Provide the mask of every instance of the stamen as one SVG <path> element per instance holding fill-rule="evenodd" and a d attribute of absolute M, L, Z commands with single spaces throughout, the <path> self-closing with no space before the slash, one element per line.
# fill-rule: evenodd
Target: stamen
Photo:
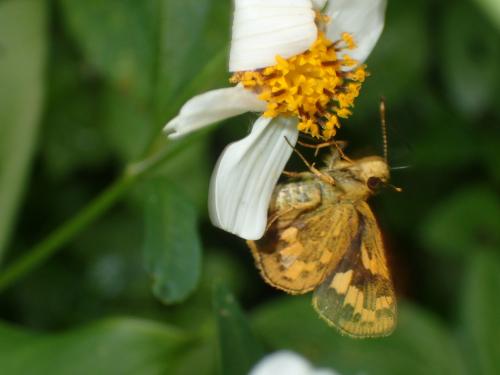
<path fill-rule="evenodd" d="M 322 66 L 326 66 L 324 67 L 331 66 L 336 66 L 340 65 L 340 61 L 324 61 L 326 62 L 322 62 Z"/>
<path fill-rule="evenodd" d="M 282 90 L 279 90 L 275 92 L 272 93 L 273 98 L 274 97 L 277 97 L 281 95 L 286 93 L 286 90 L 284 89 L 280 89 Z"/>
<path fill-rule="evenodd" d="M 348 33 L 343 33 L 341 37 L 342 39 L 346 44 L 348 49 L 352 50 L 356 48 L 357 46 L 352 35 Z"/>
<path fill-rule="evenodd" d="M 339 118 L 348 118 L 351 114 L 351 109 L 364 81 L 368 75 L 364 65 L 357 66 L 358 62 L 340 51 L 354 49 L 356 45 L 352 36 L 346 33 L 342 34 L 341 40 L 334 42 L 329 41 L 323 32 L 319 32 L 317 39 L 308 51 L 288 59 L 276 56 L 276 65 L 255 71 L 241 72 L 236 73 L 231 77 L 230 81 L 235 84 L 241 83 L 244 87 L 257 93 L 261 99 L 267 101 L 268 105 L 264 115 L 268 117 L 285 116 L 295 116 L 299 118 L 298 129 L 315 137 L 327 140 L 335 136 L 337 130 L 340 126 Z"/>

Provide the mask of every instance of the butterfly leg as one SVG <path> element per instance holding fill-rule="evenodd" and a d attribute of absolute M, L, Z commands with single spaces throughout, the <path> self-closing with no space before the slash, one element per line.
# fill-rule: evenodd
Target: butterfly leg
<path fill-rule="evenodd" d="M 336 143 L 335 141 L 331 141 L 317 144 L 312 144 L 300 141 L 297 142 L 297 143 L 304 147 L 314 149 L 315 151 L 314 156 L 317 157 L 320 149 L 333 146 L 334 143 Z"/>
<path fill-rule="evenodd" d="M 293 150 L 300 158 L 308 168 L 314 176 L 315 176 L 326 183 L 332 185 L 336 185 L 335 181 L 332 177 L 328 175 L 323 173 L 316 168 L 315 167 L 314 163 L 310 164 L 300 152 L 289 142 L 288 138 L 285 137 L 285 139 L 290 146 Z"/>
<path fill-rule="evenodd" d="M 309 172 L 297 172 L 283 171 L 282 173 L 286 176 L 290 178 L 296 178 L 301 179 L 305 178 L 309 178 L 314 175 L 313 174 Z"/>
<path fill-rule="evenodd" d="M 304 147 L 309 148 L 315 149 L 315 157 L 317 156 L 320 149 L 328 147 L 334 147 L 336 150 L 336 158 L 335 159 L 339 157 L 346 161 L 351 163 L 355 163 L 344 153 L 343 149 L 347 146 L 347 141 L 339 141 L 333 140 L 331 141 L 318 144 L 311 144 L 304 142 L 298 141 L 298 145 L 299 144 Z"/>
<path fill-rule="evenodd" d="M 352 164 L 354 164 L 354 161 L 348 157 L 347 156 L 344 152 L 343 149 L 344 148 L 346 143 L 344 142 L 335 142 L 334 140 L 334 144 L 333 144 L 337 151 L 338 155 L 340 155 L 340 158 Z"/>
<path fill-rule="evenodd" d="M 289 207 L 289 208 L 283 211 L 277 212 L 268 218 L 268 223 L 266 229 L 266 233 L 272 225 L 281 217 L 296 209 L 293 207 Z"/>

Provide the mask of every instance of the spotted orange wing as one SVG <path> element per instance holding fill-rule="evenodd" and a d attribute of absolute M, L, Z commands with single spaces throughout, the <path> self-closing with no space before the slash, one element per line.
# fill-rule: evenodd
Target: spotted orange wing
<path fill-rule="evenodd" d="M 313 302 L 314 307 L 327 322 L 336 327 L 344 334 L 357 338 L 385 336 L 390 334 L 394 329 L 396 324 L 396 300 L 393 286 L 386 262 L 381 234 L 373 214 L 367 203 L 363 201 L 354 205 L 358 218 L 358 224 L 357 232 L 352 238 L 343 259 L 331 269 L 329 274 L 318 288 L 314 291 Z"/>
<path fill-rule="evenodd" d="M 339 262 L 347 251 L 352 239 L 357 231 L 358 217 L 352 203 L 331 203 L 327 204 L 323 202 L 315 207 L 302 210 L 298 209 L 280 218 L 277 212 L 278 217 L 270 226 L 263 238 L 257 241 L 247 241 L 257 265 L 264 279 L 273 286 L 292 294 L 303 294 L 316 288 Z"/>

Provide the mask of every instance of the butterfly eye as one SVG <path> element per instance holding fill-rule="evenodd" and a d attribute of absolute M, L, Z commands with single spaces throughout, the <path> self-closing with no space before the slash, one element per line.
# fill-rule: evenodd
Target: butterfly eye
<path fill-rule="evenodd" d="M 367 186 L 372 190 L 376 190 L 380 185 L 382 181 L 381 180 L 380 178 L 376 177 L 370 177 L 367 182 Z"/>

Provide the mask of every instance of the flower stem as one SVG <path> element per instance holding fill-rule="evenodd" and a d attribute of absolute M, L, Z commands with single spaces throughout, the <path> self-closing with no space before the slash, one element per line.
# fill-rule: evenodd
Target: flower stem
<path fill-rule="evenodd" d="M 121 197 L 123 193 L 136 179 L 132 177 L 124 176 L 116 181 L 97 197 L 92 201 L 78 214 L 56 230 L 40 243 L 28 251 L 0 274 L 0 293 L 28 273 L 40 264 L 44 262 L 65 245 L 76 235 L 105 212 Z"/>
<path fill-rule="evenodd" d="M 139 179 L 165 161 L 172 158 L 180 152 L 190 143 L 206 135 L 208 131 L 203 130 L 176 142 L 163 144 L 152 154 L 141 161 L 128 165 L 121 177 L 120 177 L 95 198 L 74 217 L 62 225 L 41 242 L 29 250 L 0 273 L 0 293 L 28 274 L 34 269 L 42 264 L 59 251 L 68 247 L 63 247 L 89 225 L 101 216 L 123 197 L 124 193 Z"/>

